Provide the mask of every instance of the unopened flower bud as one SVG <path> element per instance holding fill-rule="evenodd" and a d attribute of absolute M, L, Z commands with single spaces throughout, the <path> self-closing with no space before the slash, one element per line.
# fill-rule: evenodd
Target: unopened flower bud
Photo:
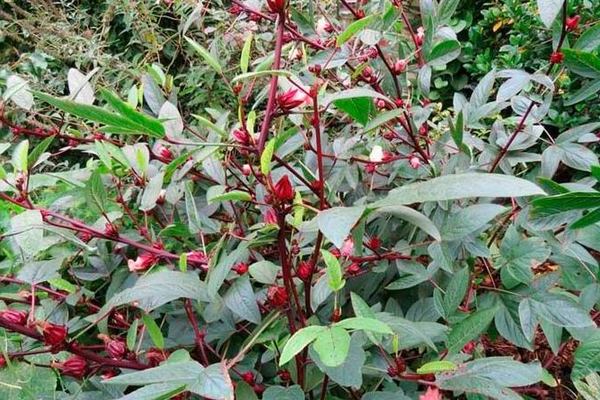
<path fill-rule="evenodd" d="M 350 276 L 354 276 L 358 275 L 361 271 L 361 268 L 359 264 L 357 263 L 351 263 L 353 264 L 349 265 L 346 269 L 347 274 Z"/>
<path fill-rule="evenodd" d="M 250 371 L 248 371 L 241 374 L 241 376 L 242 380 L 250 385 L 254 385 L 255 381 L 255 379 L 254 374 Z"/>
<path fill-rule="evenodd" d="M 309 280 L 312 275 L 314 269 L 314 265 L 309 261 L 303 261 L 299 263 L 297 270 L 297 274 L 298 278 L 305 282 Z"/>
<path fill-rule="evenodd" d="M 305 93 L 297 88 L 292 88 L 282 93 L 277 96 L 277 102 L 280 109 L 287 112 L 309 101 L 310 97 Z"/>
<path fill-rule="evenodd" d="M 244 129 L 243 129 L 238 128 L 233 130 L 231 134 L 235 141 L 242 145 L 247 146 L 251 143 L 251 138 L 248 132 Z"/>
<path fill-rule="evenodd" d="M 42 333 L 45 344 L 51 346 L 57 346 L 62 345 L 65 341 L 67 337 L 67 328 L 63 325 L 59 325 L 47 322 L 42 322 Z"/>
<path fill-rule="evenodd" d="M 288 202 L 294 200 L 294 190 L 289 179 L 287 175 L 283 175 L 275 185 L 274 188 L 274 194 L 279 201 L 284 202 Z"/>
<path fill-rule="evenodd" d="M 248 176 L 251 175 L 252 171 L 252 167 L 248 164 L 244 164 L 242 167 L 242 173 L 244 176 Z"/>
<path fill-rule="evenodd" d="M 247 263 L 241 262 L 237 264 L 231 269 L 234 271 L 234 272 L 241 276 L 247 273 L 249 269 L 249 265 Z"/>
<path fill-rule="evenodd" d="M 568 18 L 567 17 L 565 26 L 567 31 L 574 31 L 577 27 L 581 18 L 581 16 L 580 15 L 576 15 Z"/>
<path fill-rule="evenodd" d="M 266 224 L 277 225 L 278 221 L 277 220 L 277 216 L 276 212 L 273 208 L 269 208 L 265 213 L 263 217 L 265 225 Z"/>
<path fill-rule="evenodd" d="M 82 357 L 77 355 L 73 355 L 63 362 L 59 363 L 54 363 L 54 367 L 60 370 L 62 375 L 71 376 L 75 378 L 80 379 L 84 377 L 87 370 L 87 360 Z"/>
<path fill-rule="evenodd" d="M 270 305 L 276 308 L 285 306 L 288 301 L 288 295 L 286 290 L 284 287 L 273 285 L 267 291 L 267 299 Z"/>
<path fill-rule="evenodd" d="M 24 311 L 8 309 L 0 311 L 0 321 L 3 321 L 18 325 L 26 325 L 27 321 L 27 313 Z"/>
<path fill-rule="evenodd" d="M 564 55 L 563 53 L 559 51 L 554 51 L 556 52 L 552 52 L 550 56 L 550 63 L 554 64 L 558 64 L 562 63 L 564 59 Z"/>
<path fill-rule="evenodd" d="M 267 4 L 269 9 L 272 13 L 279 13 L 285 10 L 286 0 L 267 0 Z"/>
<path fill-rule="evenodd" d="M 421 162 L 419 158 L 415 156 L 411 156 L 408 161 L 410 166 L 414 169 L 418 169 L 421 165 Z"/>
<path fill-rule="evenodd" d="M 406 70 L 408 63 L 405 59 L 398 59 L 394 64 L 393 68 L 395 73 L 398 74 L 404 73 Z"/>

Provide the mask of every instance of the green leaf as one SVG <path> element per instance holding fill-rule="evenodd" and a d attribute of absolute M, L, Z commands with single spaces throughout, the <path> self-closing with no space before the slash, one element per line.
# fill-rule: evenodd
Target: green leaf
<path fill-rule="evenodd" d="M 347 357 L 349 350 L 351 337 L 344 328 L 336 326 L 327 327 L 318 334 L 313 344 L 312 343 L 313 348 L 318 354 L 323 364 L 329 367 L 335 367 L 341 365 Z"/>
<path fill-rule="evenodd" d="M 570 70 L 579 75 L 591 78 L 600 78 L 600 58 L 592 53 L 579 50 L 569 49 L 563 49 L 562 51 L 565 57 L 565 64 Z"/>
<path fill-rule="evenodd" d="M 343 277 L 339 260 L 328 251 L 321 248 L 321 253 L 326 265 L 327 269 L 328 284 L 330 288 L 334 291 L 338 291 L 342 289 L 345 285 L 345 281 Z"/>
<path fill-rule="evenodd" d="M 253 34 L 249 34 L 244 43 L 241 54 L 240 59 L 240 68 L 243 74 L 248 72 L 248 68 L 251 48 L 253 38 Z"/>
<path fill-rule="evenodd" d="M 579 37 L 575 43 L 573 47 L 574 49 L 591 52 L 596 51 L 600 46 L 600 23 L 596 23 L 595 25 L 586 29 Z"/>
<path fill-rule="evenodd" d="M 139 308 L 149 311 L 162 305 L 179 298 L 186 298 L 207 301 L 209 300 L 206 293 L 206 286 L 204 282 L 200 281 L 197 275 L 192 273 L 185 273 L 177 271 L 161 270 L 161 271 L 150 273 L 139 278 L 135 284 L 131 287 L 115 294 L 101 309 L 91 320 L 97 321 L 113 308 L 128 303 L 136 303 Z"/>
<path fill-rule="evenodd" d="M 57 259 L 53 259 L 41 261 L 30 261 L 21 269 L 17 275 L 17 278 L 22 281 L 32 284 L 38 284 L 59 277 L 59 273 L 58 272 L 62 263 L 62 257 Z"/>
<path fill-rule="evenodd" d="M 336 44 L 339 48 L 343 44 L 349 40 L 356 34 L 367 27 L 369 25 L 376 19 L 379 17 L 374 14 L 368 16 L 353 22 L 349 25 L 347 27 L 343 32 L 339 34 L 336 40 Z"/>
<path fill-rule="evenodd" d="M 581 218 L 577 220 L 569 226 L 572 229 L 580 229 L 594 224 L 600 220 L 600 208 L 598 208 L 588 213 Z"/>
<path fill-rule="evenodd" d="M 394 108 L 394 109 L 380 113 L 376 117 L 371 119 L 365 127 L 363 131 L 368 132 L 386 123 L 399 117 L 403 114 L 403 109 L 399 108 Z M 370 103 L 372 104 L 372 100 Z"/>
<path fill-rule="evenodd" d="M 155 138 L 161 138 L 165 135 L 164 127 L 159 122 L 160 126 L 154 123 L 147 126 L 132 120 L 125 116 L 107 111 L 105 109 L 95 106 L 76 103 L 72 101 L 56 98 L 40 92 L 33 92 L 35 96 L 53 106 L 73 115 L 98 123 L 107 125 L 111 131 L 129 134 L 139 133 L 143 133 Z"/>
<path fill-rule="evenodd" d="M 340 110 L 343 111 L 352 117 L 355 121 L 364 126 L 368 123 L 370 117 L 374 110 L 374 106 L 373 102 L 371 98 L 365 97 L 355 97 L 357 98 L 343 99 L 337 100 L 332 103 Z"/>
<path fill-rule="evenodd" d="M 354 88 L 340 91 L 324 96 L 321 102 L 323 106 L 327 107 L 331 104 L 337 101 L 358 98 L 366 97 L 374 99 L 382 99 L 389 103 L 393 102 L 389 98 L 374 90 L 366 88 Z"/>
<path fill-rule="evenodd" d="M 163 137 L 165 133 L 163 124 L 158 120 L 135 110 L 130 104 L 121 100 L 112 92 L 102 88 L 100 92 L 103 99 L 116 111 L 120 114 L 141 127 L 143 127 L 152 132 L 154 137 Z"/>
<path fill-rule="evenodd" d="M 541 318 L 555 325 L 568 328 L 583 328 L 590 327 L 595 325 L 587 311 L 579 304 L 562 295 L 547 293 L 541 293 L 535 295 L 531 302 L 532 310 Z"/>
<path fill-rule="evenodd" d="M 354 207 L 335 207 L 319 212 L 316 218 L 319 229 L 324 235 L 329 240 L 338 248 L 342 248 L 344 242 L 348 237 L 352 228 L 360 219 L 365 210 L 365 206 L 356 206 Z"/>
<path fill-rule="evenodd" d="M 432 66 L 440 66 L 444 65 L 457 58 L 460 54 L 461 48 L 460 43 L 456 40 L 445 40 L 441 42 L 436 44 L 431 50 L 427 58 L 428 63 Z"/>
<path fill-rule="evenodd" d="M 185 391 L 185 385 L 182 385 L 170 383 L 158 383 L 154 384 L 151 384 L 138 389 L 118 399 L 119 400 L 168 400 Z"/>
<path fill-rule="evenodd" d="M 101 175 L 99 169 L 95 169 L 92 173 L 89 180 L 86 184 L 86 196 L 89 203 L 88 204 L 96 207 L 100 212 L 104 212 L 106 210 L 107 200 L 107 192 L 103 184 L 101 179 Z"/>
<path fill-rule="evenodd" d="M 276 138 L 271 138 L 267 143 L 261 155 L 260 160 L 260 166 L 262 174 L 266 176 L 270 174 L 271 168 L 271 163 L 275 149 L 276 142 Z"/>
<path fill-rule="evenodd" d="M 304 400 L 305 398 L 303 391 L 299 385 L 293 385 L 288 387 L 276 386 L 271 386 L 267 388 L 263 394 L 262 400 Z M 244 398 L 239 400 L 245 400 Z"/>
<path fill-rule="evenodd" d="M 334 324 L 335 326 L 350 330 L 360 330 L 392 335 L 390 334 L 394 334 L 390 327 L 386 324 L 374 318 L 362 317 L 355 317 L 351 318 L 348 318 Z"/>
<path fill-rule="evenodd" d="M 496 268 L 505 268 L 510 275 L 519 282 L 528 283 L 532 281 L 534 276 L 532 268 L 544 262 L 550 255 L 551 251 L 543 239 L 537 237 L 523 238 L 513 225 L 507 231 L 500 246 L 499 258 L 496 264 Z"/>
<path fill-rule="evenodd" d="M 375 208 L 393 205 L 402 205 L 430 201 L 438 201 L 462 199 L 472 197 L 520 197 L 545 194 L 538 186 L 526 180 L 510 176 L 498 174 L 471 173 L 446 175 L 423 182 L 413 183 L 390 191 L 387 197 L 370 205 L 371 208 Z"/>
<path fill-rule="evenodd" d="M 3 400 L 28 400 L 51 399 L 56 398 L 57 392 L 57 375 L 52 369 L 38 367 L 24 362 L 20 362 L 13 360 L 10 366 L 4 366 L 0 371 L 0 398 Z M 6 350 L 2 348 L 2 353 Z"/>
<path fill-rule="evenodd" d="M 434 374 L 444 372 L 452 371 L 458 368 L 456 364 L 450 361 L 442 360 L 438 361 L 432 361 L 427 363 L 423 365 L 416 370 L 417 374 Z"/>
<path fill-rule="evenodd" d="M 538 9 L 540 17 L 546 28 L 550 28 L 554 21 L 561 11 L 562 5 L 565 0 L 537 0 Z"/>
<path fill-rule="evenodd" d="M 261 316 L 253 290 L 252 286 L 247 275 L 245 275 L 236 279 L 223 297 L 223 300 L 226 306 L 235 314 L 243 319 L 251 322 L 257 324 L 261 323 Z"/>
<path fill-rule="evenodd" d="M 212 197 L 208 198 L 208 203 L 210 204 L 227 201 L 248 201 L 252 200 L 252 196 L 247 192 L 242 191 L 238 190 L 234 190 Z"/>
<path fill-rule="evenodd" d="M 331 380 L 342 386 L 360 388 L 363 383 L 363 373 L 362 369 L 366 360 L 366 355 L 363 349 L 361 336 L 354 334 L 351 338 L 348 354 L 343 363 L 335 367 L 326 366 L 321 360 L 318 353 L 311 347 L 308 354 L 310 358 L 322 372 L 328 375 Z"/>
<path fill-rule="evenodd" d="M 469 285 L 470 277 L 470 272 L 468 267 L 465 267 L 454 274 L 451 279 L 446 289 L 443 301 L 443 306 L 446 313 L 448 315 L 452 314 L 458 308 L 465 296 Z"/>
<path fill-rule="evenodd" d="M 152 341 L 157 348 L 162 349 L 164 348 L 164 338 L 160 328 L 151 316 L 145 313 L 142 317 L 143 323 Z"/>
<path fill-rule="evenodd" d="M 473 313 L 464 320 L 453 326 L 448 335 L 447 345 L 448 351 L 451 354 L 457 353 L 470 341 L 476 338 L 485 331 L 494 318 L 497 308 L 493 307 L 483 310 L 479 310 Z"/>
<path fill-rule="evenodd" d="M 462 239 L 466 236 L 481 229 L 500 214 L 505 212 L 508 208 L 494 204 L 476 204 L 462 209 L 455 213 L 451 214 L 448 218 L 441 231 L 442 238 L 447 241 L 453 241 Z"/>
<path fill-rule="evenodd" d="M 48 136 L 33 149 L 29 154 L 27 161 L 28 165 L 33 167 L 36 163 L 39 158 L 48 148 L 53 141 L 56 136 Z"/>
<path fill-rule="evenodd" d="M 457 147 L 459 148 L 463 145 L 464 124 L 464 120 L 463 111 L 461 110 L 456 117 L 456 119 L 452 126 L 451 133 L 453 139 Z"/>
<path fill-rule="evenodd" d="M 28 170 L 28 161 L 29 143 L 28 139 L 23 141 L 19 142 L 13 151 L 12 156 L 12 164 L 15 171 L 24 172 Z"/>
<path fill-rule="evenodd" d="M 191 115 L 200 123 L 200 124 L 206 128 L 215 132 L 221 136 L 223 137 L 227 136 L 227 133 L 222 129 L 206 118 L 202 116 L 194 114 Z"/>
<path fill-rule="evenodd" d="M 221 74 L 223 73 L 221 66 L 217 59 L 215 59 L 209 51 L 195 41 L 187 37 L 185 37 L 186 40 L 199 55 L 203 58 L 206 63 L 218 73 Z"/>
<path fill-rule="evenodd" d="M 252 278 L 257 281 L 261 283 L 270 285 L 276 282 L 278 273 L 281 271 L 281 267 L 269 261 L 263 260 L 252 264 L 249 268 L 249 272 Z"/>
<path fill-rule="evenodd" d="M 409 207 L 400 205 L 395 205 L 391 206 L 380 207 L 370 214 L 369 213 L 370 218 L 380 214 L 390 214 L 399 218 L 416 226 L 438 241 L 442 240 L 441 234 L 435 224 L 430 219 L 420 212 Z"/>
<path fill-rule="evenodd" d="M 259 71 L 255 71 L 241 74 L 233 78 L 231 81 L 232 84 L 239 81 L 257 78 L 265 76 L 270 76 L 275 75 L 279 76 L 292 77 L 293 75 L 292 73 L 286 70 L 263 70 Z"/>
<path fill-rule="evenodd" d="M 136 318 L 128 329 L 126 339 L 127 348 L 131 351 L 135 349 L 137 338 L 138 328 L 140 319 Z"/>
<path fill-rule="evenodd" d="M 299 353 L 307 346 L 315 340 L 319 334 L 324 331 L 327 327 L 319 326 L 308 326 L 301 329 L 292 335 L 283 347 L 279 361 L 279 366 L 283 366 Z"/>
<path fill-rule="evenodd" d="M 600 193 L 596 192 L 570 192 L 562 194 L 534 199 L 532 202 L 536 210 L 548 214 L 557 213 L 571 210 L 591 208 L 600 207 Z"/>
<path fill-rule="evenodd" d="M 578 103 L 585 100 L 594 95 L 600 90 L 600 78 L 588 84 L 583 85 L 581 88 L 574 93 L 568 96 L 568 97 L 564 102 L 564 106 L 570 106 Z"/>
<path fill-rule="evenodd" d="M 571 374 L 571 379 L 576 380 L 581 379 L 596 371 L 600 371 L 600 332 L 596 331 L 595 333 L 581 342 L 574 354 L 575 362 Z"/>

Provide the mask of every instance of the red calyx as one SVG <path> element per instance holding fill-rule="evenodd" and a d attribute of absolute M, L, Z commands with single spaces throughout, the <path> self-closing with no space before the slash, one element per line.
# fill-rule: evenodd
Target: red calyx
<path fill-rule="evenodd" d="M 310 99 L 305 93 L 300 90 L 296 88 L 292 88 L 282 93 L 277 96 L 277 102 L 280 109 L 286 112 L 291 110 L 301 105 L 306 102 Z"/>
<path fill-rule="evenodd" d="M 373 236 L 369 239 L 368 244 L 368 246 L 373 250 L 378 250 L 381 246 L 381 241 L 379 237 L 377 236 Z"/>
<path fill-rule="evenodd" d="M 346 272 L 351 276 L 354 276 L 360 273 L 362 269 L 358 263 L 353 263 L 346 268 Z"/>
<path fill-rule="evenodd" d="M 408 63 L 405 59 L 398 59 L 394 64 L 393 69 L 395 74 L 400 74 L 406 71 L 406 70 Z"/>
<path fill-rule="evenodd" d="M 237 264 L 231 269 L 239 275 L 243 275 L 247 273 L 249 269 L 249 265 L 247 263 L 241 262 Z"/>
<path fill-rule="evenodd" d="M 579 15 L 575 15 L 575 16 L 567 18 L 565 26 L 567 31 L 574 31 L 578 26 L 581 16 Z"/>
<path fill-rule="evenodd" d="M 279 201 L 284 202 L 288 202 L 294 199 L 294 190 L 289 179 L 287 175 L 283 175 L 275 185 L 274 188 L 274 194 Z"/>
<path fill-rule="evenodd" d="M 279 370 L 277 373 L 277 374 L 281 380 L 285 382 L 289 382 L 291 379 L 291 375 L 289 371 L 287 370 Z"/>
<path fill-rule="evenodd" d="M 242 380 L 252 386 L 255 382 L 255 378 L 253 373 L 249 371 L 242 373 L 241 376 Z"/>
<path fill-rule="evenodd" d="M 261 394 L 265 391 L 265 386 L 257 383 L 253 385 L 253 389 L 255 393 L 260 395 Z"/>
<path fill-rule="evenodd" d="M 109 222 L 108 221 L 105 225 L 104 233 L 108 236 L 111 237 L 118 237 L 119 235 L 118 231 L 115 225 Z"/>
<path fill-rule="evenodd" d="M 8 322 L 19 325 L 26 325 L 27 319 L 27 313 L 23 311 L 7 309 L 0 311 L 0 320 Z"/>
<path fill-rule="evenodd" d="M 166 360 L 168 356 L 168 353 L 162 350 L 155 348 L 150 348 L 146 353 L 146 358 L 150 366 L 158 366 L 161 362 Z"/>
<path fill-rule="evenodd" d="M 267 0 L 267 4 L 269 9 L 272 13 L 279 13 L 285 10 L 286 2 L 285 0 Z"/>
<path fill-rule="evenodd" d="M 109 340 L 105 345 L 105 349 L 107 353 L 111 358 L 118 359 L 122 359 L 127 352 L 127 348 L 125 342 L 118 340 Z"/>
<path fill-rule="evenodd" d="M 251 138 L 249 134 L 246 130 L 237 128 L 239 129 L 234 129 L 231 134 L 235 141 L 241 144 L 246 146 L 250 145 L 251 141 Z"/>
<path fill-rule="evenodd" d="M 554 51 L 550 56 L 550 63 L 554 64 L 558 64 L 562 63 L 564 59 L 564 55 L 563 53 L 559 51 Z"/>
<path fill-rule="evenodd" d="M 158 155 L 163 159 L 168 162 L 172 161 L 174 157 L 172 151 L 168 148 L 166 146 L 162 146 L 161 144 L 157 150 Z"/>
<path fill-rule="evenodd" d="M 312 262 L 308 261 L 303 261 L 299 263 L 297 271 L 297 276 L 303 281 L 308 281 L 312 275 L 314 268 Z"/>
<path fill-rule="evenodd" d="M 63 325 L 59 325 L 47 322 L 42 322 L 42 333 L 44 340 L 44 344 L 52 346 L 57 346 L 62 345 L 65 341 L 67 337 L 67 328 Z"/>
<path fill-rule="evenodd" d="M 5 358 L 3 358 L 5 357 L 0 355 L 0 368 L 1 368 L 5 367 L 7 363 Z"/>
<path fill-rule="evenodd" d="M 476 342 L 472 341 L 470 341 L 463 347 L 462 351 L 467 354 L 472 354 L 475 350 L 477 345 Z"/>
<path fill-rule="evenodd" d="M 54 366 L 60 370 L 61 374 L 74 377 L 80 379 L 84 377 L 87 370 L 87 360 L 82 357 L 77 355 L 73 355 L 62 363 L 55 363 Z"/>
<path fill-rule="evenodd" d="M 275 308 L 279 307 L 283 307 L 288 301 L 288 296 L 287 292 L 285 288 L 280 286 L 271 286 L 267 291 L 267 299 L 269 303 Z"/>

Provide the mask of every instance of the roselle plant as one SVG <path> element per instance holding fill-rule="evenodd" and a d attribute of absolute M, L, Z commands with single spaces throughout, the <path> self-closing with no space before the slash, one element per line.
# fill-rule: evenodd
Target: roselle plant
<path fill-rule="evenodd" d="M 176 79 L 156 63 L 131 88 L 94 85 L 93 74 L 69 70 L 67 97 L 40 92 L 16 73 L 7 79 L 0 110 L 0 123 L 13 135 L 1 144 L 2 251 L 0 394 L 10 399 L 366 399 L 494 399 L 597 398 L 600 361 L 598 260 L 600 229 L 597 144 L 600 122 L 591 122 L 554 134 L 544 124 L 556 93 L 555 78 L 568 72 L 596 82 L 600 77 L 598 25 L 573 13 L 568 1 L 538 0 L 540 21 L 548 30 L 549 51 L 541 69 L 492 70 L 448 101 L 431 102 L 431 80 L 461 58 L 461 42 L 452 26 L 459 0 L 422 0 L 416 13 L 405 1 L 320 3 L 268 0 L 264 3 L 232 1 L 227 11 L 233 22 L 245 26 L 238 48 L 221 48 L 196 40 L 188 25 L 179 35 L 192 64 L 202 63 L 220 78 L 236 106 L 230 110 L 208 108 L 182 114 Z M 223 52 L 237 55 L 236 65 L 222 61 Z"/>

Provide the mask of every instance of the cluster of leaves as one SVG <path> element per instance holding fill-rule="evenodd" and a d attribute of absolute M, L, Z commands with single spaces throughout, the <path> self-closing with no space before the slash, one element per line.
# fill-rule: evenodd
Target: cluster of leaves
<path fill-rule="evenodd" d="M 314 399 L 497 399 L 599 397 L 600 345 L 599 327 L 600 175 L 597 155 L 600 121 L 567 119 L 565 129 L 552 127 L 558 76 L 572 73 L 583 88 L 566 96 L 588 103 L 600 79 L 600 26 L 589 12 L 581 25 L 569 0 L 537 0 L 537 11 L 520 14 L 520 23 L 541 28 L 537 39 L 551 43 L 552 52 L 532 55 L 507 68 L 482 68 L 449 96 L 437 94 L 438 82 L 465 59 L 459 0 L 420 0 L 418 10 L 409 10 L 402 1 L 338 3 L 234 0 L 231 4 L 144 3 L 139 6 L 107 2 L 108 37 L 127 59 L 125 70 L 108 72 L 109 59 L 68 69 L 64 93 L 57 93 L 17 65 L 6 71 L 0 106 L 0 127 L 6 138 L 0 145 L 0 189 L 2 240 L 0 311 L 0 397 L 11 399 Z M 28 29 L 26 10 L 11 2 L 7 7 L 22 18 L 9 28 Z M 180 23 L 155 22 L 161 29 L 145 31 L 153 17 Z M 160 56 L 138 62 L 138 51 Z M 125 71 L 135 79 L 119 79 Z"/>

